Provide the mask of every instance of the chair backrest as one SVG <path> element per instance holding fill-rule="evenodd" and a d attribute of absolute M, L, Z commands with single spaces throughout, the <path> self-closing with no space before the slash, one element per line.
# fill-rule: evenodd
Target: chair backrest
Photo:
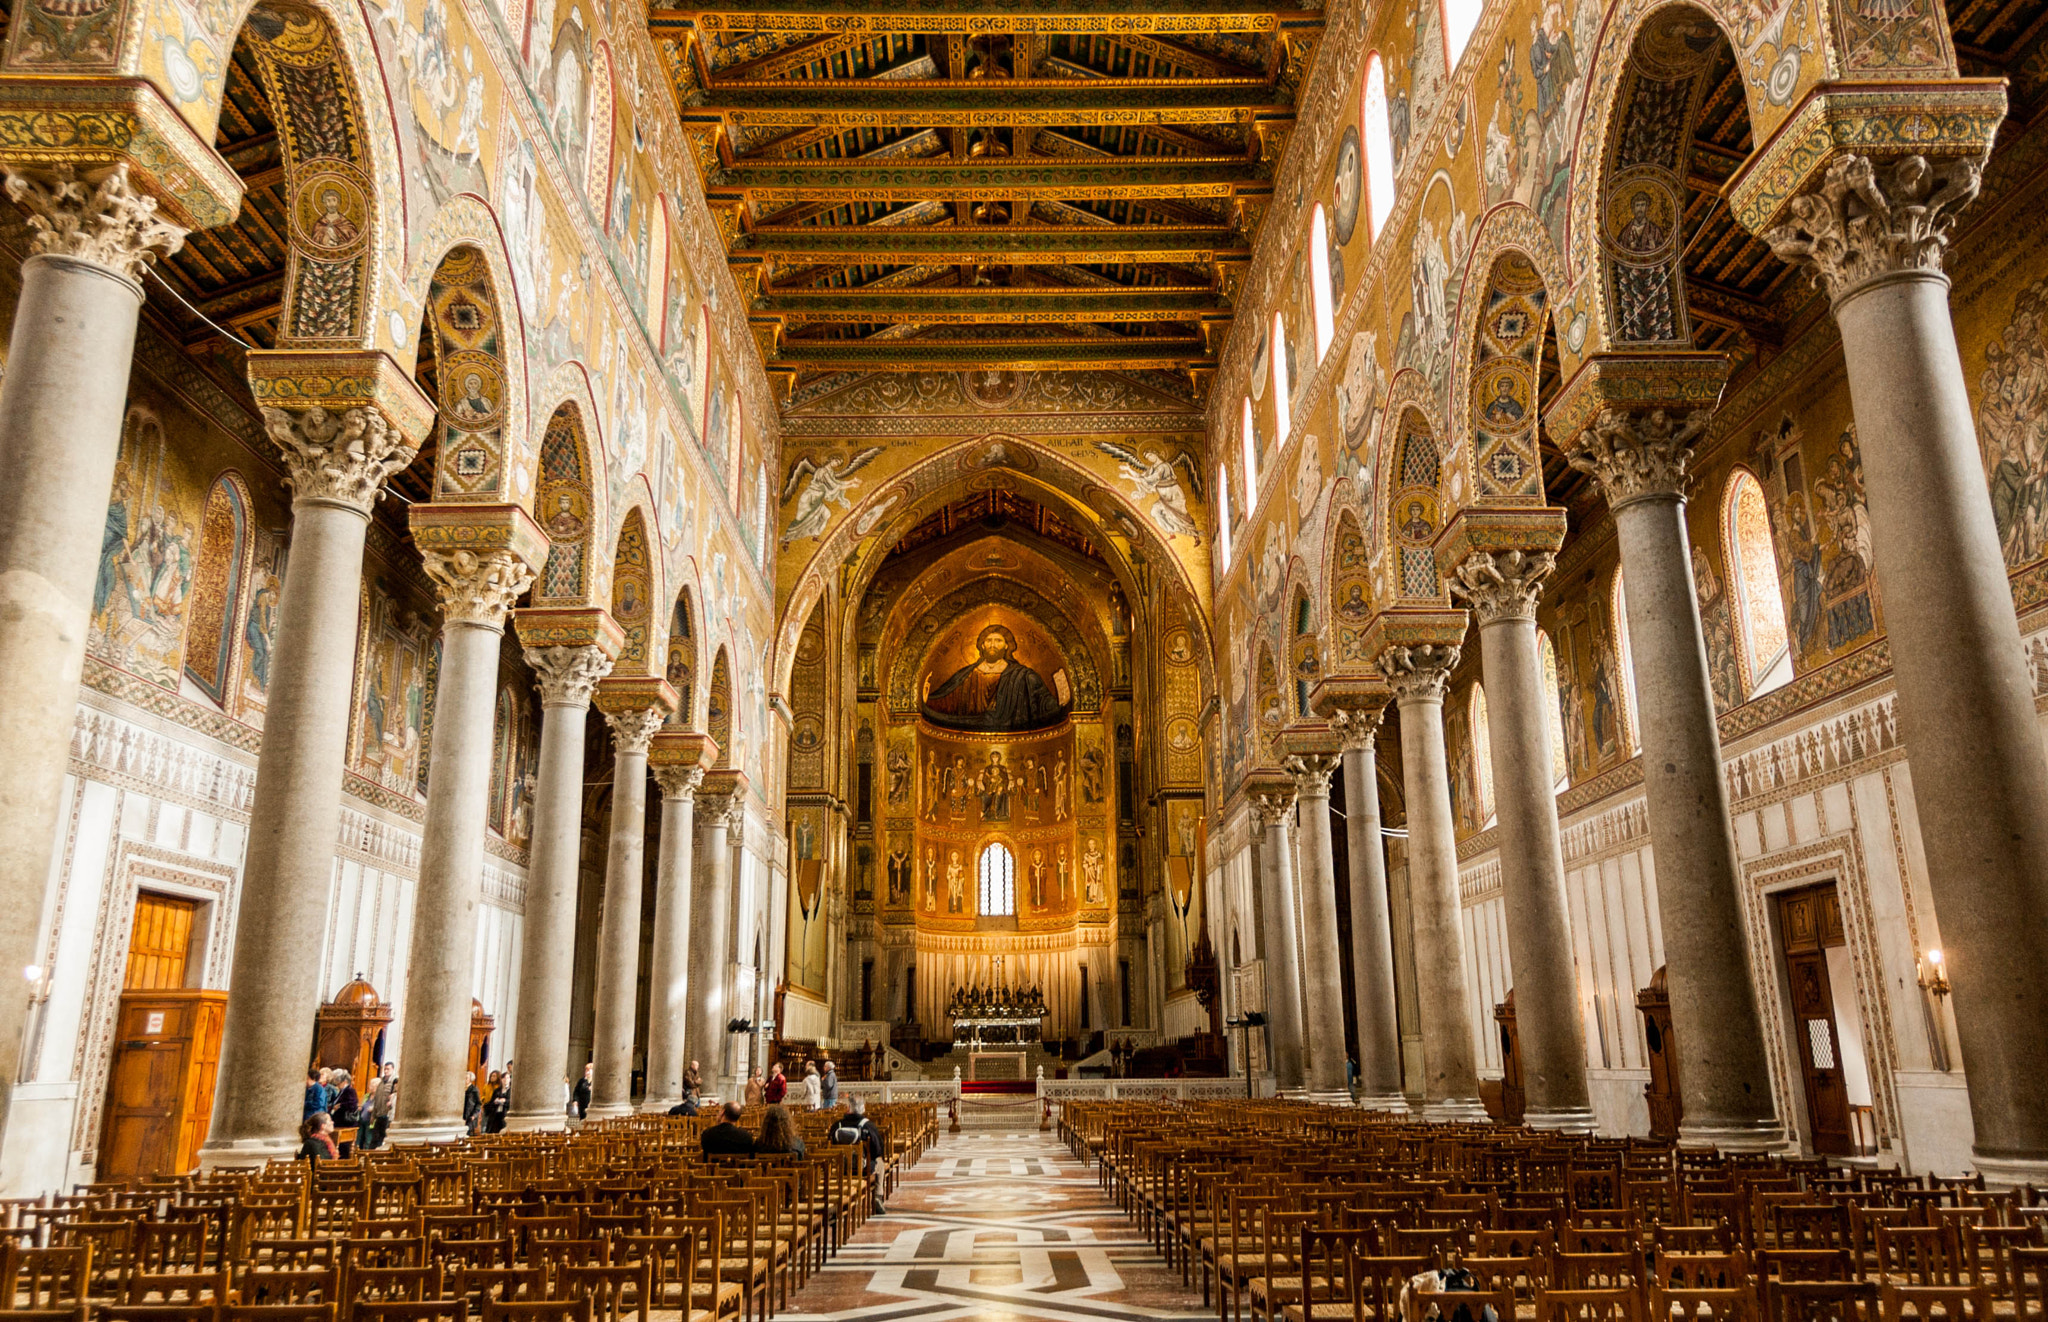
<path fill-rule="evenodd" d="M 1877 1269 L 1881 1279 L 1890 1284 L 1931 1286 L 1962 1284 L 1959 1257 L 1953 1225 L 1879 1225 L 1876 1234 L 1878 1260 Z"/>
<path fill-rule="evenodd" d="M 1919 1322 L 1990 1322 L 1993 1308 L 1990 1290 L 1982 1285 L 1920 1286 L 1885 1283 L 1880 1289 L 1880 1314 L 1884 1322 L 1901 1322 L 1906 1319 Z"/>
<path fill-rule="evenodd" d="M 1539 1229 L 1482 1229 L 1474 1232 L 1471 1252 L 1477 1256 L 1498 1257 L 1550 1256 L 1558 1250 L 1556 1232 L 1547 1226 Z"/>
<path fill-rule="evenodd" d="M 1768 1281 L 1766 1293 L 1767 1308 L 1772 1322 L 1878 1322 L 1878 1288 L 1869 1282 L 1857 1280 L 1794 1280 Z"/>
<path fill-rule="evenodd" d="M 149 1272 L 137 1271 L 130 1276 L 127 1303 L 134 1305 L 195 1303 L 210 1299 L 218 1301 L 227 1298 L 229 1291 L 228 1272 Z"/>
<path fill-rule="evenodd" d="M 395 1300 L 356 1300 L 349 1305 L 349 1322 L 468 1322 L 467 1304 L 460 1299 L 423 1301 Z"/>
<path fill-rule="evenodd" d="M 2027 1322 L 2031 1319 L 2048 1319 L 2048 1247 L 2013 1247 L 2008 1253 L 2012 1278 L 2012 1294 L 2015 1301 L 2015 1315 L 2018 1322 Z"/>
<path fill-rule="evenodd" d="M 332 1302 L 300 1303 L 246 1304 L 222 1305 L 218 1315 L 219 1322 L 335 1322 L 338 1305 Z"/>
<path fill-rule="evenodd" d="M 1516 1322 L 1516 1300 L 1512 1290 L 1435 1291 L 1411 1290 L 1406 1297 L 1406 1322 Z"/>
<path fill-rule="evenodd" d="M 1616 1289 L 1566 1289 L 1541 1291 L 1537 1299 L 1537 1322 L 1642 1322 L 1640 1294 L 1633 1286 Z"/>
<path fill-rule="evenodd" d="M 442 1296 L 442 1272 L 438 1265 L 382 1267 L 359 1267 L 351 1265 L 347 1274 L 347 1286 L 351 1299 L 431 1300 Z"/>
<path fill-rule="evenodd" d="M 1560 1253 L 1554 1256 L 1559 1288 L 1573 1292 L 1594 1291 L 1627 1288 L 1634 1289 L 1640 1285 L 1640 1257 L 1630 1250 L 1596 1253 Z"/>
<path fill-rule="evenodd" d="M 558 1293 L 572 1297 L 581 1295 L 590 1299 L 596 1322 L 617 1322 L 630 1315 L 642 1322 L 648 1322 L 653 1284 L 653 1262 L 643 1259 L 637 1262 L 564 1267 L 557 1273 L 556 1286 Z"/>
<path fill-rule="evenodd" d="M 1646 1268 L 1645 1277 L 1656 1287 L 1671 1290 L 1722 1290 L 1746 1286 L 1751 1278 L 1747 1254 L 1739 1252 L 1686 1253 L 1660 1252 L 1653 1259 L 1653 1267 Z"/>
<path fill-rule="evenodd" d="M 488 1298 L 527 1300 L 544 1297 L 546 1293 L 545 1271 L 539 1266 L 482 1266 L 460 1265 L 445 1278 L 445 1292 L 458 1299 L 474 1299 L 479 1307 Z"/>
<path fill-rule="evenodd" d="M 103 1305 L 96 1316 L 106 1322 L 218 1322 L 220 1304 L 214 1299 L 176 1303 Z"/>
<path fill-rule="evenodd" d="M 1754 1290 L 1745 1282 L 1738 1286 L 1726 1288 L 1679 1287 L 1669 1289 L 1653 1286 L 1649 1296 L 1649 1322 L 1758 1322 L 1758 1308 Z"/>
<path fill-rule="evenodd" d="M 339 1302 L 339 1269 L 331 1265 L 326 1267 L 291 1269 L 244 1270 L 235 1278 L 235 1290 L 241 1302 L 248 1305 L 295 1305 L 319 1302 Z"/>
<path fill-rule="evenodd" d="M 592 1322 L 593 1312 L 591 1299 L 585 1298 L 511 1302 L 486 1300 L 482 1314 L 483 1322 Z"/>

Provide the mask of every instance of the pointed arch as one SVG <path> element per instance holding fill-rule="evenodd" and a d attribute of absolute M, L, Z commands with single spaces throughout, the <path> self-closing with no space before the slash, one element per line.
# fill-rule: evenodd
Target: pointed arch
<path fill-rule="evenodd" d="M 184 673 L 211 699 L 225 708 L 235 671 L 238 612 L 251 553 L 248 494 L 238 474 L 222 473 L 210 487 L 203 507 L 185 622 Z"/>
<path fill-rule="evenodd" d="M 1473 759 L 1474 825 L 1481 828 L 1491 823 L 1495 813 L 1493 764 L 1491 754 L 1490 718 L 1483 682 L 1474 681 L 1468 697 L 1471 753 Z"/>
<path fill-rule="evenodd" d="M 706 696 L 706 732 L 718 745 L 717 768 L 728 768 L 734 765 L 732 742 L 732 690 L 731 669 L 726 646 L 721 643 L 713 657 Z"/>
<path fill-rule="evenodd" d="M 1292 342 L 1287 338 L 1284 311 L 1275 310 L 1273 317 L 1272 327 L 1271 368 L 1274 397 L 1275 443 L 1276 452 L 1284 449 L 1290 440 L 1292 431 L 1291 396 L 1294 384 L 1290 378 L 1288 345 Z"/>
<path fill-rule="evenodd" d="M 665 678 L 677 694 L 678 704 L 668 724 L 692 728 L 697 728 L 696 693 L 696 678 L 699 672 L 698 627 L 692 589 L 686 584 L 677 592 L 672 609 L 667 647 Z"/>
<path fill-rule="evenodd" d="M 1309 695 L 1320 678 L 1321 662 L 1314 602 L 1305 583 L 1298 583 L 1294 595 L 1290 623 L 1292 637 L 1290 646 L 1294 718 L 1304 720 L 1313 718 L 1309 703 Z"/>
<path fill-rule="evenodd" d="M 438 408 L 434 489 L 436 502 L 510 501 L 506 439 L 511 411 L 511 374 L 507 371 L 507 333 L 489 259 L 473 244 L 459 244 L 440 259 L 427 286 L 425 318 L 433 334 L 433 380 Z"/>
<path fill-rule="evenodd" d="M 1396 554 L 1394 590 L 1399 597 L 1436 601 L 1443 594 L 1433 546 L 1446 514 L 1442 498 L 1442 458 L 1436 436 L 1421 408 L 1410 405 L 1400 413 L 1387 488 L 1386 527 Z"/>
<path fill-rule="evenodd" d="M 635 507 L 626 513 L 616 544 L 611 592 L 611 613 L 626 635 L 613 671 L 620 676 L 644 676 L 651 673 L 652 621 L 656 588 L 651 541 L 642 509 Z"/>
<path fill-rule="evenodd" d="M 1551 758 L 1552 780 L 1554 786 L 1561 791 L 1569 781 L 1569 758 L 1564 732 L 1559 665 L 1556 649 L 1548 632 L 1540 628 L 1537 632 L 1539 660 L 1544 686 L 1546 725 Z"/>
<path fill-rule="evenodd" d="M 564 400 L 549 418 L 541 445 L 536 513 L 551 542 L 548 559 L 533 592 L 536 605 L 582 604 L 590 600 L 593 534 L 596 513 L 590 453 L 583 427 L 581 409 L 574 400 Z"/>
<path fill-rule="evenodd" d="M 1722 532 L 1733 602 L 1744 695 L 1747 699 L 1783 685 L 1791 679 L 1789 634 L 1772 529 L 1762 485 L 1751 470 L 1738 466 L 1730 475 L 1723 501 Z"/>
<path fill-rule="evenodd" d="M 1538 387 L 1549 298 L 1544 277 L 1530 257 L 1518 248 L 1505 248 L 1494 257 L 1476 297 L 1470 377 L 1466 392 L 1466 424 L 1472 435 L 1473 490 L 1476 497 L 1538 502 L 1543 499 L 1543 476 L 1538 450 Z"/>
<path fill-rule="evenodd" d="M 1373 592 L 1367 543 L 1355 510 L 1344 508 L 1335 521 L 1330 552 L 1323 578 L 1329 591 L 1325 629 L 1332 637 L 1330 652 L 1333 670 L 1363 672 L 1372 662 L 1365 649 L 1365 629 L 1373 614 Z"/>
<path fill-rule="evenodd" d="M 1365 143 L 1367 208 L 1370 241 L 1376 242 L 1393 207 L 1396 191 L 1390 114 L 1384 62 L 1377 50 L 1367 55 L 1361 107 L 1361 130 Z"/>
<path fill-rule="evenodd" d="M 502 837 L 506 834 L 506 806 L 515 738 L 515 708 L 512 688 L 508 685 L 500 688 L 494 714 L 494 734 L 487 814 L 487 826 Z"/>

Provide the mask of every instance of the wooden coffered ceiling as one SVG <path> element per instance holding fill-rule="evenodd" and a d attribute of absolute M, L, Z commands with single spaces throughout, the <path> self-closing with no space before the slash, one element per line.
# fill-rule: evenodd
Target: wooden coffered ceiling
<path fill-rule="evenodd" d="M 1180 373 L 1199 394 L 1230 324 L 1232 302 L 1270 198 L 1273 171 L 1294 124 L 1294 99 L 1323 31 L 1322 10 L 1237 0 L 727 0 L 714 9 L 656 9 L 650 15 L 766 367 L 789 390 L 805 377 L 854 371 L 1142 369 Z"/>

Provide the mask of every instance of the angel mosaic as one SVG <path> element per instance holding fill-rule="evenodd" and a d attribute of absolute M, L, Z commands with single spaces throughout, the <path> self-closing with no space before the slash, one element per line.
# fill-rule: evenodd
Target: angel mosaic
<path fill-rule="evenodd" d="M 795 496 L 796 506 L 780 544 L 785 549 L 797 540 L 820 537 L 831 522 L 835 503 L 842 510 L 850 507 L 851 493 L 862 484 L 851 476 L 869 464 L 882 453 L 882 447 L 865 448 L 849 458 L 835 456 L 814 464 L 809 457 L 800 457 L 790 471 L 781 495 L 785 503 Z"/>
<path fill-rule="evenodd" d="M 1133 487 L 1137 499 L 1151 498 L 1149 517 L 1168 536 L 1185 536 L 1200 542 L 1199 528 L 1189 513 L 1182 475 L 1198 499 L 1202 494 L 1199 471 L 1193 458 L 1184 452 L 1176 452 L 1171 459 L 1164 458 L 1157 449 L 1147 448 L 1142 455 L 1128 447 L 1110 442 L 1097 442 L 1097 448 L 1119 461 L 1119 477 Z"/>

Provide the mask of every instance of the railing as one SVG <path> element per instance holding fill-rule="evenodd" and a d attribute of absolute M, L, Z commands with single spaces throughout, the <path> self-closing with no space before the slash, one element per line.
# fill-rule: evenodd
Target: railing
<path fill-rule="evenodd" d="M 842 1082 L 838 1094 L 843 1100 L 858 1096 L 869 1101 L 887 1102 L 906 1101 L 949 1103 L 958 1097 L 958 1079 L 858 1082 Z"/>

